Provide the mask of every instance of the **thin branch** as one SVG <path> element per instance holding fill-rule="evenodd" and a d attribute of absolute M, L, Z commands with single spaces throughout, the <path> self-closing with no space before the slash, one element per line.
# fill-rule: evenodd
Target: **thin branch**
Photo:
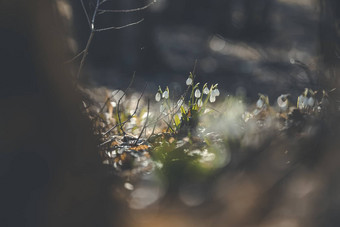
<path fill-rule="evenodd" d="M 78 70 L 76 77 L 78 79 L 79 79 L 81 71 L 84 65 L 86 57 L 88 53 L 89 49 L 91 43 L 95 32 L 98 32 L 110 30 L 116 30 L 132 26 L 140 23 L 145 19 L 143 18 L 136 22 L 131 23 L 123 26 L 114 27 L 110 27 L 98 29 L 95 28 L 95 22 L 97 14 L 100 9 L 99 8 L 100 5 L 107 1 L 108 0 L 97 0 L 96 2 L 96 6 L 91 20 L 84 4 L 83 0 L 80 0 L 83 9 L 87 19 L 91 32 L 85 48 L 83 51 L 72 59 L 70 60 L 72 61 L 81 55 L 82 55 L 82 57 Z"/>
<path fill-rule="evenodd" d="M 99 10 L 98 14 L 109 13 L 128 13 L 140 11 L 144 10 L 148 8 L 155 3 L 156 3 L 156 0 L 154 0 L 152 1 L 146 5 L 142 7 L 132 9 L 114 10 Z"/>
<path fill-rule="evenodd" d="M 103 0 L 98 4 L 101 5 L 108 1 L 109 0 Z"/>
<path fill-rule="evenodd" d="M 121 120 L 119 106 L 121 101 L 124 96 L 126 96 L 127 91 L 128 91 L 132 84 L 134 80 L 135 76 L 135 72 L 134 72 L 131 80 L 128 86 L 124 92 L 123 94 L 118 101 L 117 106 L 118 122 L 119 123 L 121 123 Z M 123 131 L 123 127 L 122 124 L 120 128 L 124 135 L 126 134 L 124 130 Z"/>
<path fill-rule="evenodd" d="M 117 30 L 128 27 L 139 24 L 140 23 L 145 20 L 144 19 L 143 17 L 142 19 L 136 22 L 131 23 L 126 25 L 116 27 L 112 26 L 114 27 L 110 27 L 99 29 L 94 29 L 95 32 L 100 32 L 110 30 Z"/>
<path fill-rule="evenodd" d="M 89 48 L 94 35 L 94 30 L 92 30 L 90 34 L 90 36 L 88 40 L 85 48 L 83 54 L 80 64 L 80 65 L 78 69 L 77 75 L 77 79 L 79 79 L 80 74 L 84 64 L 86 57 L 88 53 Z"/>
<path fill-rule="evenodd" d="M 115 93 L 116 94 L 111 94 L 111 96 L 107 98 L 105 102 L 101 108 L 99 112 L 100 113 L 102 113 L 104 109 L 107 104 L 119 91 L 120 90 L 116 90 Z"/>
<path fill-rule="evenodd" d="M 140 133 L 135 143 L 135 145 L 136 145 L 141 137 L 143 132 L 146 128 L 147 122 L 148 124 L 149 115 L 150 103 L 150 99 L 148 99 L 147 114 L 146 120 Z"/>
<path fill-rule="evenodd" d="M 91 29 L 94 30 L 94 24 L 98 9 L 99 9 L 99 5 L 100 1 L 98 0 L 97 0 L 95 9 L 93 15 L 91 23 Z"/>
<path fill-rule="evenodd" d="M 71 59 L 65 62 L 65 64 L 71 63 L 73 61 L 79 57 L 83 54 L 85 50 L 83 50 L 80 52 L 75 56 Z"/>
<path fill-rule="evenodd" d="M 91 24 L 90 19 L 85 6 L 83 0 L 80 0 L 81 2 L 82 7 L 85 13 L 88 23 L 88 24 L 91 29 Z"/>
<path fill-rule="evenodd" d="M 116 139 L 114 138 L 116 137 L 113 137 L 109 139 L 110 140 L 105 141 L 102 143 L 97 146 L 100 147 L 106 145 L 106 144 L 111 142 Z"/>
<path fill-rule="evenodd" d="M 124 124 L 129 121 L 137 112 L 141 98 L 143 97 L 146 87 L 146 85 L 145 85 L 143 90 L 137 102 L 136 107 L 133 114 L 132 115 L 128 117 L 128 119 L 123 122 L 119 124 L 117 124 L 109 129 L 109 130 L 102 134 L 104 136 L 110 132 L 117 127 L 122 125 L 126 125 Z"/>

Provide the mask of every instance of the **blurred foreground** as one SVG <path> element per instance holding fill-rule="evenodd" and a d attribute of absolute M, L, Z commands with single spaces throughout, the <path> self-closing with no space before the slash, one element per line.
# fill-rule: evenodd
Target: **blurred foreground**
<path fill-rule="evenodd" d="M 78 67 L 65 64 L 71 52 L 60 22 L 66 17 L 60 17 L 56 5 L 43 0 L 27 1 L 1 2 L 1 8 L 6 11 L 0 15 L 2 35 L 1 50 L 2 68 L 4 77 L 1 84 L 0 139 L 0 156 L 1 201 L 0 226 L 189 226 L 278 226 L 282 227 L 313 226 L 339 226 L 340 199 L 339 162 L 339 95 L 337 46 L 338 42 L 337 23 L 339 13 L 337 1 L 280 0 L 274 1 L 213 1 L 209 3 L 186 1 L 177 20 L 168 20 L 168 26 L 160 27 L 145 26 L 143 34 L 158 37 L 157 55 L 145 62 L 156 67 L 143 69 L 133 57 L 139 35 L 124 34 L 139 28 L 131 27 L 121 33 L 115 31 L 112 36 L 123 36 L 112 44 L 123 46 L 114 51 L 105 44 L 106 51 L 96 45 L 101 38 L 110 36 L 98 36 L 83 70 L 83 81 L 123 89 L 128 87 L 127 75 L 136 70 L 140 73 L 121 107 L 126 113 L 126 133 L 135 131 L 131 138 L 118 129 L 108 136 L 118 139 L 109 143 L 111 149 L 124 148 L 120 154 L 98 148 L 106 138 L 95 135 L 92 122 L 82 112 L 87 101 L 91 101 L 109 115 L 100 115 L 104 128 L 117 124 L 117 104 L 106 105 L 107 92 L 113 94 L 109 88 L 85 88 L 76 92 L 71 70 Z M 177 103 L 179 97 L 163 96 L 166 84 L 179 83 L 179 90 L 169 85 L 170 91 L 179 96 L 188 84 L 185 80 L 198 57 L 197 81 L 210 84 L 218 82 L 221 93 L 216 102 L 207 104 L 211 111 L 194 121 L 187 120 L 194 117 L 193 105 L 184 106 L 182 125 L 177 137 L 161 130 L 170 126 L 161 120 L 155 139 L 143 145 L 151 128 L 141 129 L 151 113 L 159 114 L 161 104 L 154 101 L 158 83 L 162 88 L 162 98 Z M 290 93 L 293 98 L 292 105 L 296 108 L 296 98 L 303 92 L 305 87 L 328 92 L 329 103 L 319 114 L 317 106 L 281 115 L 279 110 L 271 111 L 280 94 Z M 142 168 L 146 160 L 153 162 L 153 169 L 120 176 L 110 164 L 125 160 L 114 159 L 131 147 Z M 230 18 L 219 25 L 220 18 L 209 22 L 209 17 L 201 17 L 207 6 L 212 6 L 211 16 L 220 9 L 228 9 Z M 170 17 L 175 9 L 181 5 L 180 1 L 159 1 L 167 4 L 165 16 Z M 267 34 L 265 21 L 270 22 L 273 39 L 262 39 L 248 34 Z M 224 29 L 208 30 L 199 27 L 205 21 Z M 269 101 L 256 102 L 258 92 L 269 94 Z M 150 87 L 142 96 L 140 84 L 145 81 L 149 81 Z M 131 117 L 138 101 L 138 97 L 142 97 L 134 123 Z M 204 90 L 201 83 L 199 96 L 194 91 L 196 105 Z M 105 58 L 112 67 L 101 66 L 97 63 Z M 189 25 L 170 24 L 187 19 Z M 67 1 L 57 1 L 60 9 Z M 252 9 L 254 2 L 261 8 Z M 160 54 L 161 64 L 155 64 Z M 103 54 L 99 60 L 90 59 Z M 106 53 L 112 53 L 114 57 L 107 57 Z M 134 99 L 132 90 L 138 91 Z M 157 32 L 147 32 L 150 27 Z M 163 16 L 159 13 L 150 16 Z"/>

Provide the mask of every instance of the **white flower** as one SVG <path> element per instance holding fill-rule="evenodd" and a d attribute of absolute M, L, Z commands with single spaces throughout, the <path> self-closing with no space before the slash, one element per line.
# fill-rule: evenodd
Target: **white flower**
<path fill-rule="evenodd" d="M 281 108 L 287 108 L 288 102 L 287 96 L 285 95 L 280 95 L 277 100 L 278 106 Z"/>
<path fill-rule="evenodd" d="M 202 107 L 203 105 L 203 103 L 201 99 L 199 99 L 197 105 L 198 103 L 198 107 Z"/>
<path fill-rule="evenodd" d="M 186 85 L 188 85 L 188 86 L 193 84 L 193 82 L 192 78 L 189 77 L 186 81 Z"/>
<path fill-rule="evenodd" d="M 220 94 L 220 92 L 217 88 L 212 91 L 212 92 L 214 95 L 215 96 L 219 96 Z"/>
<path fill-rule="evenodd" d="M 112 107 L 116 107 L 117 105 L 117 103 L 113 101 L 111 102 L 110 103 Z"/>
<path fill-rule="evenodd" d="M 262 108 L 264 106 L 264 102 L 261 98 L 259 99 L 258 100 L 256 103 L 257 108 Z"/>
<path fill-rule="evenodd" d="M 164 99 L 168 99 L 169 97 L 169 92 L 168 91 L 164 91 L 162 95 L 162 96 Z"/>
<path fill-rule="evenodd" d="M 216 96 L 212 95 L 211 95 L 209 99 L 210 102 L 212 103 L 216 101 Z"/>
<path fill-rule="evenodd" d="M 308 98 L 302 95 L 301 94 L 298 98 L 298 107 L 299 109 L 303 109 L 307 107 L 308 99 Z"/>
<path fill-rule="evenodd" d="M 161 99 L 161 95 L 158 91 L 155 96 L 155 99 L 158 103 Z"/>
<path fill-rule="evenodd" d="M 308 106 L 313 107 L 315 102 L 314 98 L 313 97 L 309 97 L 311 98 L 308 98 L 307 103 Z"/>
<path fill-rule="evenodd" d="M 195 94 L 194 94 L 196 98 L 200 98 L 201 94 L 200 90 L 198 89 L 196 89 L 195 92 Z"/>
<path fill-rule="evenodd" d="M 209 91 L 210 91 L 208 87 L 205 87 L 203 91 L 203 93 L 207 95 L 208 93 L 209 95 Z"/>

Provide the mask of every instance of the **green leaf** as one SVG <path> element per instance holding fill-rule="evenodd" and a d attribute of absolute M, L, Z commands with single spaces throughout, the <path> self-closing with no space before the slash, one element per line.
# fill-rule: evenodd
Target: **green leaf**
<path fill-rule="evenodd" d="M 180 124 L 180 120 L 177 114 L 174 116 L 174 120 L 176 128 L 178 128 Z"/>
<path fill-rule="evenodd" d="M 183 106 L 183 104 L 180 109 L 181 109 L 181 113 L 182 115 L 186 115 L 186 112 Z"/>

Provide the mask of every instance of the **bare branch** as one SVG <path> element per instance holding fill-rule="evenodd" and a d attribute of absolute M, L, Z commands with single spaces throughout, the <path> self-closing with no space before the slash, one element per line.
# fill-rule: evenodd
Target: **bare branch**
<path fill-rule="evenodd" d="M 131 23 L 123 26 L 115 27 L 110 27 L 99 29 L 94 29 L 95 32 L 100 32 L 110 30 L 116 30 L 128 27 L 141 23 L 143 20 L 144 22 L 144 18 L 142 18 L 142 19 L 136 22 Z"/>
<path fill-rule="evenodd" d="M 95 29 L 95 23 L 96 17 L 99 11 L 100 11 L 99 6 L 108 0 L 97 0 L 96 3 L 95 9 L 92 16 L 92 20 L 90 20 L 90 17 L 87 11 L 83 0 L 80 0 L 83 9 L 87 19 L 91 32 L 85 48 L 84 50 L 68 62 L 74 61 L 73 60 L 75 59 L 81 55 L 82 55 L 82 59 L 81 59 L 76 78 L 79 79 L 81 71 L 85 62 L 86 57 L 95 32 L 98 32 L 110 30 L 116 30 L 132 26 L 140 23 L 145 19 L 143 18 L 136 22 L 135 22 L 121 26 L 115 27 L 114 26 L 105 28 L 97 29 Z"/>
<path fill-rule="evenodd" d="M 152 1 L 146 5 L 142 7 L 132 9 L 118 10 L 101 10 L 101 8 L 98 12 L 98 14 L 109 13 L 128 13 L 140 11 L 144 10 L 148 8 L 155 3 L 156 3 L 156 0 L 154 0 Z"/>
<path fill-rule="evenodd" d="M 98 4 L 101 5 L 109 0 L 103 0 Z"/>
<path fill-rule="evenodd" d="M 121 120 L 119 108 L 120 103 L 123 97 L 126 96 L 127 91 L 128 91 L 132 84 L 134 80 L 135 76 L 135 72 L 134 72 L 131 80 L 128 86 L 124 92 L 124 93 L 120 98 L 118 101 L 117 105 L 118 123 L 121 123 Z M 124 130 L 123 131 L 123 126 L 122 124 L 120 128 L 124 135 L 126 134 Z"/>
<path fill-rule="evenodd" d="M 108 97 L 103 105 L 100 110 L 99 113 L 102 113 L 105 107 L 110 100 L 117 94 L 119 90 L 117 90 L 116 89 L 115 94 L 113 94 L 109 97 Z"/>
<path fill-rule="evenodd" d="M 148 99 L 147 114 L 146 120 L 140 133 L 135 143 L 135 145 L 136 145 L 141 137 L 143 132 L 146 128 L 147 122 L 148 124 L 149 115 L 150 101 L 150 99 Z"/>
<path fill-rule="evenodd" d="M 129 121 L 137 112 L 141 98 L 143 97 L 145 90 L 147 86 L 147 83 L 144 87 L 142 92 L 137 102 L 136 107 L 132 115 L 128 117 L 128 119 L 123 122 L 119 124 L 117 124 L 101 135 L 105 136 L 106 135 L 114 129 L 119 126 L 124 125 L 125 125 L 125 123 Z"/>
<path fill-rule="evenodd" d="M 94 35 L 94 31 L 92 29 L 90 36 L 88 40 L 85 48 L 84 51 L 80 64 L 79 68 L 78 69 L 77 75 L 77 79 L 79 79 L 80 74 L 84 64 L 86 57 L 88 53 L 89 48 Z"/>
<path fill-rule="evenodd" d="M 83 0 L 79 0 L 81 1 L 81 4 L 87 19 L 89 27 L 91 28 L 91 24 L 90 19 L 84 4 Z"/>
<path fill-rule="evenodd" d="M 80 52 L 75 56 L 71 59 L 65 62 L 65 64 L 71 63 L 73 61 L 79 57 L 83 54 L 85 50 L 83 50 Z"/>
<path fill-rule="evenodd" d="M 97 0 L 95 9 L 93 15 L 91 23 L 91 30 L 94 30 L 94 24 L 98 9 L 99 9 L 99 5 L 100 1 L 98 0 Z"/>

